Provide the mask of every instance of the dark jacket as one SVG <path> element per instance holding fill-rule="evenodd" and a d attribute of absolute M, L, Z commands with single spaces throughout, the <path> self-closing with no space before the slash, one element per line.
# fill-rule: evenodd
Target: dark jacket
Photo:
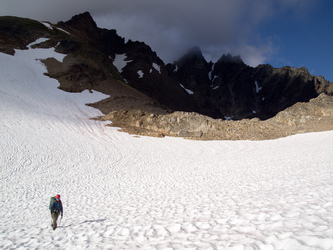
<path fill-rule="evenodd" d="M 58 211 L 60 210 L 62 216 L 63 214 L 63 208 L 61 200 L 57 201 L 58 200 L 54 200 L 53 203 L 52 203 L 50 208 L 51 212 L 55 210 L 59 210 Z"/>

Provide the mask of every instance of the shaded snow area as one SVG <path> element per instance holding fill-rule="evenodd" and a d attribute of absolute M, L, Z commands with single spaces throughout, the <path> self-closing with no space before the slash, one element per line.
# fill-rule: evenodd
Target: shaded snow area
<path fill-rule="evenodd" d="M 69 32 L 61 28 L 56 27 L 58 28 L 57 29 L 69 35 L 71 35 Z"/>
<path fill-rule="evenodd" d="M 256 91 L 256 93 L 260 93 L 259 92 L 262 88 L 261 86 L 260 88 L 257 81 L 255 81 Z"/>
<path fill-rule="evenodd" d="M 178 70 L 178 65 L 175 65 L 175 68 L 173 72 L 177 72 Z"/>
<path fill-rule="evenodd" d="M 159 72 L 160 75 L 161 73 L 160 66 L 155 63 L 153 63 L 152 66 L 153 66 L 155 70 Z"/>
<path fill-rule="evenodd" d="M 26 51 L 16 51 L 15 57 L 0 53 L 0 164 L 0 194 L 0 249 L 137 249 L 293 249 L 333 249 L 333 131 L 298 135 L 276 140 L 255 142 L 247 141 L 192 141 L 179 138 L 163 138 L 137 137 L 118 132 L 116 128 L 106 127 L 105 123 L 88 119 L 102 114 L 98 110 L 85 106 L 84 102 L 94 102 L 108 97 L 97 92 L 67 93 L 57 89 L 58 82 L 43 75 L 46 69 L 36 58 L 44 58 L 58 55 L 51 49 L 30 49 Z M 53 232 L 48 207 L 49 198 L 57 193 L 61 195 L 64 208 L 64 216 L 58 228 Z"/>
<path fill-rule="evenodd" d="M 214 70 L 215 64 L 213 64 L 212 67 L 211 71 L 208 73 L 208 76 L 211 82 L 212 82 L 217 78 L 219 77 L 216 75 L 213 76 L 212 74 Z"/>
<path fill-rule="evenodd" d="M 127 58 L 126 54 L 117 54 L 116 53 L 115 58 L 113 62 L 113 64 L 121 74 L 123 68 L 128 64 L 126 63 L 132 62 L 132 60 L 128 60 L 125 58 Z"/>
<path fill-rule="evenodd" d="M 138 70 L 137 73 L 139 76 L 139 78 L 141 78 L 145 75 L 144 74 L 142 70 Z"/>
<path fill-rule="evenodd" d="M 179 84 L 187 93 L 191 95 L 192 94 L 194 94 L 194 92 L 186 88 L 180 83 Z"/>
<path fill-rule="evenodd" d="M 46 22 L 40 22 L 48 28 L 48 29 L 53 30 L 53 28 L 50 23 Z"/>

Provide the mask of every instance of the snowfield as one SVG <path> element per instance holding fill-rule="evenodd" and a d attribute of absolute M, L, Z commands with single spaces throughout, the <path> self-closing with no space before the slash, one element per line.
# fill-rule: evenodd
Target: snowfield
<path fill-rule="evenodd" d="M 45 76 L 46 68 L 38 59 L 54 57 L 61 61 L 64 55 L 55 53 L 53 49 L 30 49 L 25 51 L 17 50 L 15 56 L 0 53 L 0 194 L 0 249 L 185 249 L 333 249 L 333 131 L 298 135 L 269 141 L 192 141 L 179 138 L 161 138 L 139 137 L 118 132 L 116 128 L 107 127 L 105 122 L 90 120 L 102 113 L 84 104 L 106 98 L 105 94 L 84 92 L 79 94 L 67 93 L 57 89 L 59 82 Z M 61 195 L 64 208 L 64 216 L 59 227 L 53 232 L 48 207 L 49 198 L 57 193 Z"/>

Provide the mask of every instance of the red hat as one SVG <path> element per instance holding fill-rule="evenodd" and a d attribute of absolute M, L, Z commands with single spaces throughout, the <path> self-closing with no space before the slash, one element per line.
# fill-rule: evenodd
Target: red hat
<path fill-rule="evenodd" d="M 56 199 L 60 199 L 60 195 L 58 193 L 56 196 Z"/>

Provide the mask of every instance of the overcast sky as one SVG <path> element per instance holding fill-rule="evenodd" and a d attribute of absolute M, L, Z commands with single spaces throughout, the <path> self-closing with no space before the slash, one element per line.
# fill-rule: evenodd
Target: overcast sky
<path fill-rule="evenodd" d="M 332 47 L 333 37 L 333 0 L 186 0 L 86 0 L 0 0 L 0 15 L 11 15 L 47 21 L 54 23 L 68 20 L 73 16 L 88 10 L 100 28 L 116 29 L 118 34 L 126 39 L 143 41 L 147 44 L 167 63 L 176 60 L 194 46 L 199 46 L 207 60 L 215 61 L 225 53 L 240 55 L 245 63 L 251 66 L 256 66 L 263 63 L 268 63 L 276 67 L 288 66 L 299 67 L 304 66 L 314 75 L 322 75 L 327 79 L 333 82 L 333 51 Z"/>

